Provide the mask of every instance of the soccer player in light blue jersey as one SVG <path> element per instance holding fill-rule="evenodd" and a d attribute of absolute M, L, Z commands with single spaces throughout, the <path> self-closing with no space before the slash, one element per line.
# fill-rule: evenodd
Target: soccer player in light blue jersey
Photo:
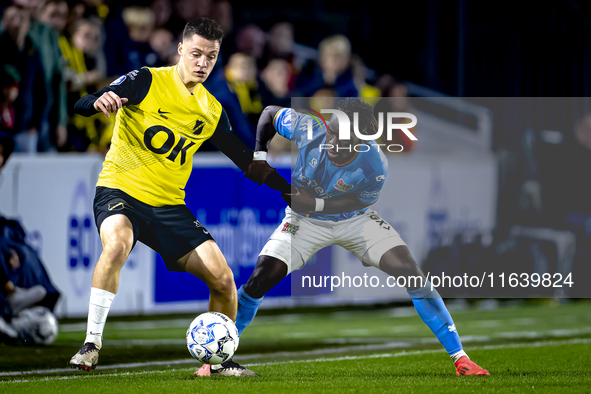
<path fill-rule="evenodd" d="M 339 245 L 350 251 L 366 266 L 373 266 L 393 276 L 421 277 L 423 286 L 407 286 L 407 290 L 420 317 L 430 328 L 447 351 L 455 364 L 457 375 L 490 375 L 487 371 L 471 361 L 464 351 L 454 323 L 437 291 L 433 290 L 399 234 L 370 207 L 378 199 L 387 174 L 388 162 L 380 146 L 374 141 L 360 139 L 352 132 L 349 140 L 339 140 L 339 120 L 334 113 L 327 123 L 289 108 L 270 106 L 263 111 L 257 127 L 257 138 L 252 169 L 266 165 L 266 153 L 268 144 L 276 133 L 295 142 L 299 150 L 296 163 L 292 171 L 292 185 L 297 191 L 284 197 L 287 201 L 291 200 L 284 219 L 271 236 L 261 252 L 251 277 L 238 291 L 238 310 L 236 324 L 240 334 L 252 321 L 266 293 L 292 271 L 299 269 L 319 250 L 330 245 Z M 360 134 L 374 135 L 378 128 L 372 107 L 355 98 L 348 98 L 340 101 L 335 107 L 353 119 L 354 112 L 358 114 Z M 312 132 L 308 132 L 311 124 Z"/>

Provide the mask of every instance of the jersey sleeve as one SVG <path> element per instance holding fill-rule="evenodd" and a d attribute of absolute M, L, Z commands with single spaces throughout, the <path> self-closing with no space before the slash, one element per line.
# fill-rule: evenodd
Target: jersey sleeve
<path fill-rule="evenodd" d="M 388 168 L 387 159 L 382 155 L 381 160 L 373 166 L 366 166 L 370 169 L 366 173 L 363 187 L 357 192 L 357 198 L 364 204 L 371 205 L 378 201 L 387 176 Z"/>
<path fill-rule="evenodd" d="M 222 112 L 216 128 L 209 140 L 212 144 L 235 163 L 237 167 L 245 172 L 252 159 L 252 152 L 240 138 L 234 133 L 225 109 L 222 108 Z"/>
<path fill-rule="evenodd" d="M 291 121 L 292 119 L 292 108 L 281 108 L 275 115 L 273 120 L 273 124 L 277 132 L 282 136 L 290 140 L 292 139 Z"/>
<path fill-rule="evenodd" d="M 149 69 L 145 68 L 132 71 L 120 77 L 114 81 L 107 87 L 102 89 L 97 92 L 83 96 L 75 105 L 75 112 L 84 116 L 91 116 L 99 112 L 94 108 L 94 104 L 99 97 L 106 92 L 112 91 L 120 97 L 129 99 L 123 106 L 136 105 L 141 103 L 148 93 L 152 82 L 152 75 Z"/>
<path fill-rule="evenodd" d="M 290 108 L 283 108 L 277 112 L 273 120 L 273 124 L 277 132 L 284 137 L 295 142 L 296 146 L 300 148 L 312 140 L 315 135 L 320 132 L 326 132 L 322 122 L 309 115 L 300 113 Z M 311 126 L 311 130 L 312 138 L 310 138 L 309 131 Z"/>

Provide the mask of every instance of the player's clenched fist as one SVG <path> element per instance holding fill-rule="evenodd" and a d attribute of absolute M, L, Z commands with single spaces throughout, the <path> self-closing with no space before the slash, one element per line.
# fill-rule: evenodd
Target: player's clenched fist
<path fill-rule="evenodd" d="M 292 193 L 286 195 L 283 199 L 287 202 L 286 198 L 289 198 L 289 204 L 292 209 L 296 212 L 304 214 L 307 214 L 315 211 L 316 199 L 308 192 L 304 188 L 300 188 L 292 186 Z"/>
<path fill-rule="evenodd" d="M 115 113 L 122 108 L 123 104 L 127 103 L 128 99 L 126 98 L 120 98 L 115 92 L 107 91 L 98 98 L 93 105 L 97 111 L 101 111 L 108 117 L 110 117 L 110 113 Z"/>
<path fill-rule="evenodd" d="M 263 184 L 267 178 L 269 174 L 275 171 L 275 168 L 271 167 L 265 160 L 253 160 L 246 171 L 245 176 L 246 177 L 259 185 L 259 186 Z"/>

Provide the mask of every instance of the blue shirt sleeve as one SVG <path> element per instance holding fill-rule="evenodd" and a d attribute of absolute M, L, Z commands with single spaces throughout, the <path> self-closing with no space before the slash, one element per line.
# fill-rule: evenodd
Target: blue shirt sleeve
<path fill-rule="evenodd" d="M 252 152 L 234 132 L 228 118 L 226 111 L 222 107 L 222 112 L 216 128 L 209 141 L 224 154 L 234 162 L 237 167 L 246 172 L 248 166 L 252 160 Z"/>
<path fill-rule="evenodd" d="M 292 112 L 291 108 L 283 108 L 277 112 L 274 117 L 273 122 L 275 128 L 278 133 L 285 138 L 292 140 L 291 122 L 292 120 Z"/>
<path fill-rule="evenodd" d="M 296 146 L 299 148 L 306 145 L 316 137 L 320 133 L 325 133 L 326 131 L 323 121 L 306 114 L 302 114 L 290 108 L 283 108 L 277 112 L 273 120 L 273 123 L 276 130 L 280 135 L 295 142 Z"/>

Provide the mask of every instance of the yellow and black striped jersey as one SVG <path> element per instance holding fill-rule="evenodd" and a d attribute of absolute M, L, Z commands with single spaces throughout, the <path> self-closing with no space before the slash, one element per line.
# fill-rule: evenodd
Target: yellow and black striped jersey
<path fill-rule="evenodd" d="M 184 189 L 192 170 L 193 155 L 207 139 L 245 171 L 252 158 L 252 153 L 232 131 L 227 115 L 216 98 L 199 84 L 191 94 L 180 79 L 176 66 L 159 68 L 144 68 L 129 73 L 116 80 L 108 87 L 98 92 L 83 97 L 76 105 L 76 112 L 86 116 L 97 114 L 92 104 L 105 92 L 110 90 L 128 101 L 117 114 L 110 150 L 107 155 L 97 185 L 121 190 L 144 203 L 155 206 L 184 204 L 185 193 Z"/>

